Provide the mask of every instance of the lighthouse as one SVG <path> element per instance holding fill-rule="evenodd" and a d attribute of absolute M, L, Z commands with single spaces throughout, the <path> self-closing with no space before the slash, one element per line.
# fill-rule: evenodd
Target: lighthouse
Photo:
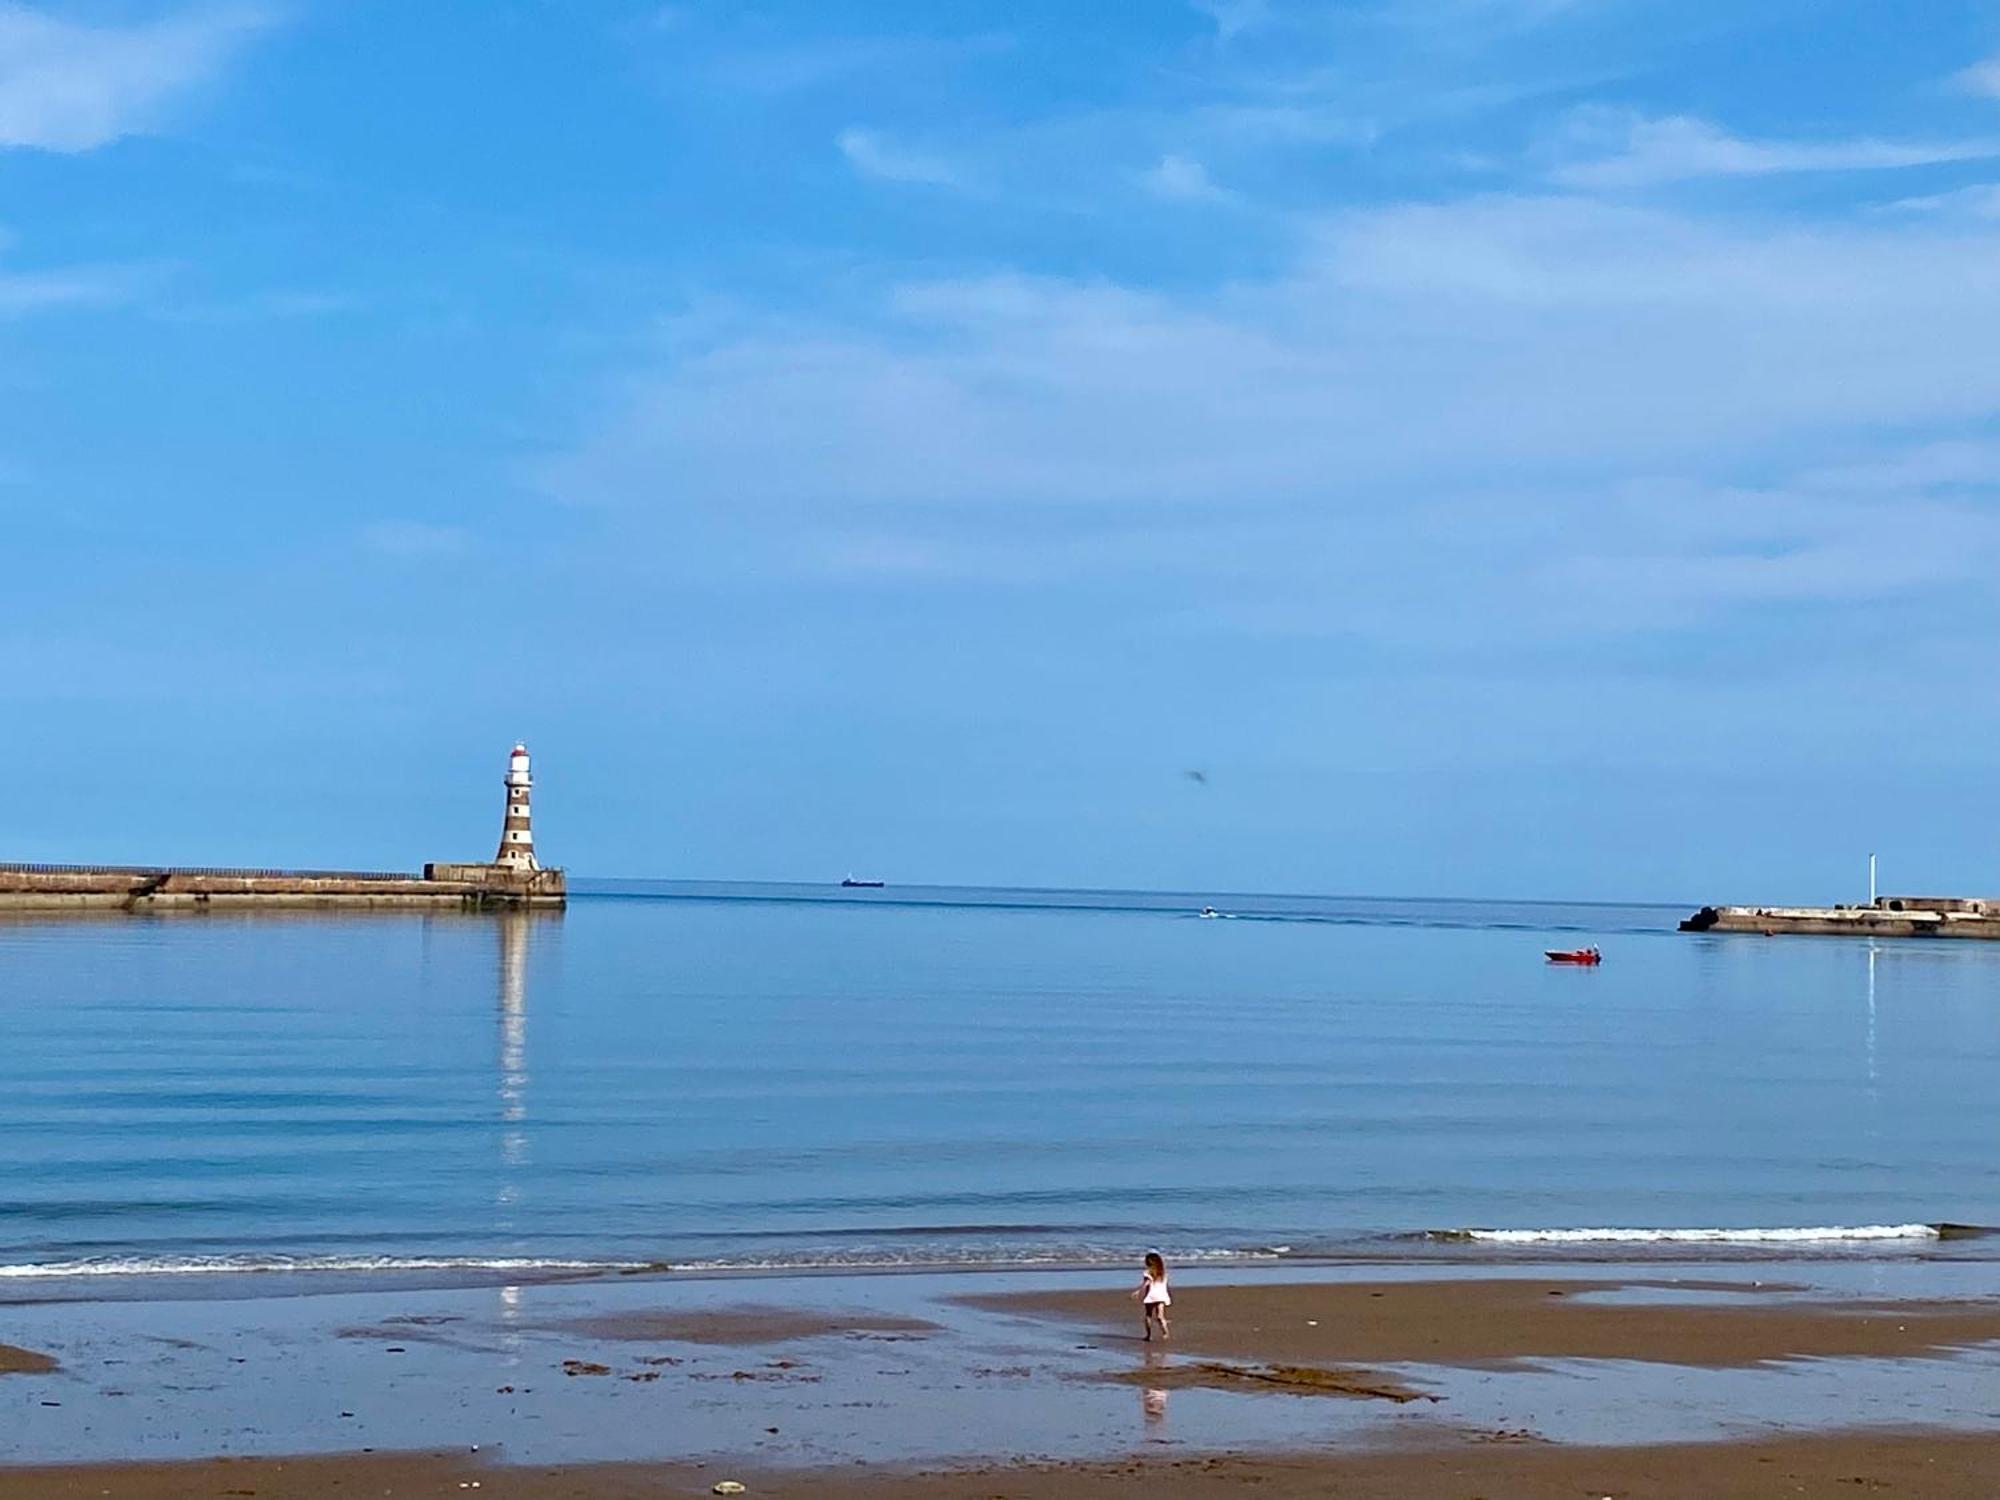
<path fill-rule="evenodd" d="M 494 863 L 512 872 L 529 873 L 540 869 L 534 851 L 530 814 L 530 796 L 532 785 L 529 754 L 524 745 L 517 743 L 510 754 L 508 768 L 504 781 L 506 801 L 502 836 Z"/>

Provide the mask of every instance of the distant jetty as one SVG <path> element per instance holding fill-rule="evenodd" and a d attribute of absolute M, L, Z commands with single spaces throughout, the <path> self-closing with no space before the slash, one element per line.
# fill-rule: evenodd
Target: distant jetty
<path fill-rule="evenodd" d="M 203 911 L 278 908 L 452 908 L 465 910 L 560 909 L 566 904 L 565 872 L 542 867 L 534 852 L 530 807 L 532 780 L 528 751 L 518 743 L 509 755 L 502 837 L 493 861 L 482 863 L 429 863 L 420 874 L 195 867 L 135 867 L 0 863 L 0 911 L 186 910 Z"/>
<path fill-rule="evenodd" d="M 1819 907 L 1767 906 L 1705 906 L 1679 924 L 1682 932 L 1712 932 L 1880 937 L 1884 938 L 1925 937 L 2000 939 L 2000 899 L 1905 896 L 1880 896 L 1870 903 Z"/>

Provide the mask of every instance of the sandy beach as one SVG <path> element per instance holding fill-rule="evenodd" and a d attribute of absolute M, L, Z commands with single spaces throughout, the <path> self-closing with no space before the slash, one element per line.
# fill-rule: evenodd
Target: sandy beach
<path fill-rule="evenodd" d="M 1888 1359 L 2000 1339 L 2000 1300 L 1773 1300 L 1801 1295 L 1803 1288 L 1747 1281 L 1625 1281 L 1614 1288 L 1587 1280 L 1461 1280 L 1303 1285 L 1237 1285 L 1206 1288 L 1174 1319 L 1173 1351 L 1303 1367 L 1322 1361 L 1465 1364 L 1539 1359 L 1628 1360 L 1715 1367 L 1748 1365 L 1774 1360 L 1863 1356 Z M 970 1299 L 987 1308 L 1069 1322 L 1109 1336 L 1136 1336 L 1136 1318 L 1111 1315 L 1097 1292 L 1065 1290 Z M 1711 1302 L 1647 1301 L 1649 1293 Z"/>
<path fill-rule="evenodd" d="M 0 1375 L 23 1373 L 44 1373 L 55 1368 L 55 1362 L 46 1355 L 0 1343 Z"/>
<path fill-rule="evenodd" d="M 751 1467 L 650 1465 L 508 1468 L 434 1455 L 379 1455 L 13 1471 L 0 1477 L 0 1495 L 37 1500 L 238 1500 L 252 1496 L 304 1500 L 349 1500 L 357 1494 L 414 1497 L 478 1494 L 497 1500 L 641 1500 L 710 1494 L 719 1477 L 736 1477 L 750 1495 L 785 1500 L 868 1495 L 886 1500 L 1063 1500 L 1082 1494 L 1117 1497 L 1163 1495 L 1182 1500 L 1244 1495 L 1276 1500 L 1337 1495 L 1350 1500 L 1570 1500 L 1611 1495 L 1620 1500 L 1767 1500 L 1774 1495 L 1842 1497 L 1859 1494 L 1944 1500 L 1988 1500 L 2000 1475 L 2000 1440 L 1892 1432 L 1707 1445 L 1555 1449 L 1494 1443 L 1385 1454 L 1238 1455 L 1109 1463 L 1010 1464 L 927 1471 L 761 1471 Z"/>
<path fill-rule="evenodd" d="M 0 1386 L 0 1497 L 442 1496 L 471 1492 L 543 1500 L 704 1494 L 725 1477 L 766 1495 L 1021 1497 L 1089 1494 L 1578 1497 L 1833 1495 L 1990 1496 L 2000 1484 L 2000 1301 L 1983 1293 L 1987 1267 L 1906 1268 L 1895 1296 L 1864 1266 L 1771 1277 L 1627 1275 L 1304 1276 L 1179 1281 L 1172 1346 L 1143 1345 L 1123 1284 L 1100 1273 L 1003 1277 L 988 1291 L 957 1275 L 688 1281 L 660 1278 L 517 1287 L 0 1307 L 10 1345 Z"/>

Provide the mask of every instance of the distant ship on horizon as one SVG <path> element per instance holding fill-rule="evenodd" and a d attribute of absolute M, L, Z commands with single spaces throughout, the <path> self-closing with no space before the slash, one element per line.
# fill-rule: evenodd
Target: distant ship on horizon
<path fill-rule="evenodd" d="M 884 880 L 858 878 L 850 874 L 842 880 L 840 884 L 844 888 L 883 888 L 885 884 Z"/>

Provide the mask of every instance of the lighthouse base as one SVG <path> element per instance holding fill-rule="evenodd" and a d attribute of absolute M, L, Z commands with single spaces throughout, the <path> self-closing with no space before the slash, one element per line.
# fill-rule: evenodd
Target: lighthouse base
<path fill-rule="evenodd" d="M 560 869 L 540 869 L 524 871 L 514 867 L 490 863 L 470 864 L 434 862 L 424 865 L 425 882 L 470 886 L 495 898 L 495 904 L 518 905 L 563 905 L 566 900 L 566 873 Z"/>

